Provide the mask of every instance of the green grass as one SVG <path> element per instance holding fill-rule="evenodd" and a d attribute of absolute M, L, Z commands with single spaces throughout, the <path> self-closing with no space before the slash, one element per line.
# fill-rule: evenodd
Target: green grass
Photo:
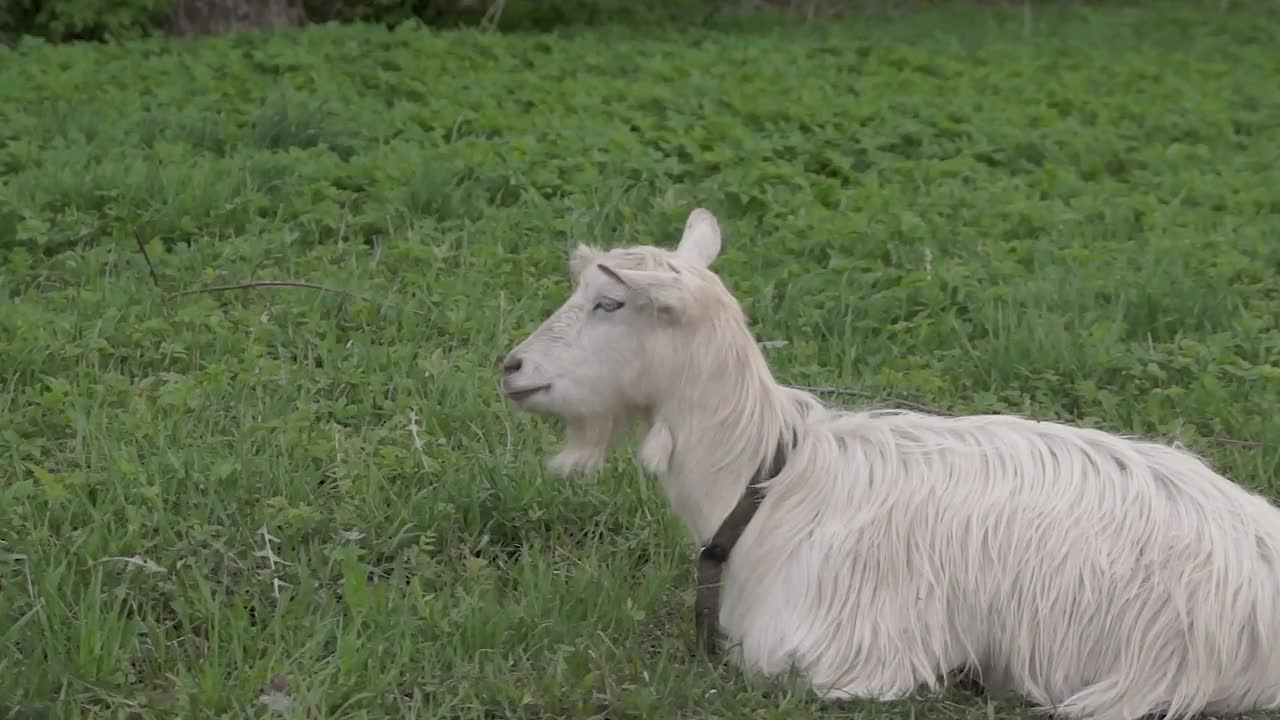
<path fill-rule="evenodd" d="M 286 672 L 289 717 L 1002 718 L 1026 714 L 1017 705 L 965 695 L 824 707 L 787 683 L 754 683 L 692 657 L 692 547 L 659 492 L 623 452 L 597 480 L 555 480 L 542 470 L 558 428 L 506 406 L 497 389 L 497 360 L 565 298 L 567 251 L 575 242 L 673 244 L 691 206 L 714 208 L 726 232 L 718 270 L 742 300 L 760 340 L 787 340 L 767 353 L 781 382 L 843 387 L 963 412 L 1016 412 L 1185 441 L 1240 483 L 1280 496 L 1280 59 L 1273 46 L 1280 20 L 1263 5 L 1174 3 L 1038 10 L 1029 36 L 1019 13 L 935 9 L 899 19 L 768 30 L 589 31 L 556 38 L 321 26 L 302 33 L 104 46 L 0 46 L 0 700 L 30 717 L 248 717 L 276 712 L 255 701 L 275 673 Z M 366 297 L 283 288 L 163 298 L 185 288 L 255 279 L 305 279 Z M 1236 447 L 1211 437 L 1257 440 L 1267 447 Z"/>

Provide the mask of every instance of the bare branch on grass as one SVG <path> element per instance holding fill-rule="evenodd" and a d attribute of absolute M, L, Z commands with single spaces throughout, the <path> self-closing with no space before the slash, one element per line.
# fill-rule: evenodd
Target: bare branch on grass
<path fill-rule="evenodd" d="M 1271 447 L 1270 445 L 1261 442 L 1255 441 L 1213 436 L 1209 436 L 1202 439 L 1220 444 L 1254 449 Z"/>
<path fill-rule="evenodd" d="M 877 395 L 863 391 L 846 388 L 827 386 L 789 385 L 791 388 L 815 394 L 833 395 L 859 397 L 877 402 L 887 402 L 905 409 L 942 416 L 954 416 L 956 414 L 939 408 L 909 401 Z"/>
<path fill-rule="evenodd" d="M 261 288 L 301 288 L 342 295 L 365 301 L 374 304 L 380 304 L 410 311 L 421 316 L 426 316 L 425 312 L 411 308 L 404 308 L 385 301 L 378 301 L 363 295 L 349 291 L 309 282 L 285 280 L 263 280 L 223 285 L 202 287 L 179 291 L 165 297 L 166 303 L 181 296 L 206 293 L 214 293 Z"/>
<path fill-rule="evenodd" d="M 146 249 L 145 244 L 136 226 L 131 224 L 130 229 L 134 237 L 148 268 L 153 283 L 158 289 L 160 286 L 160 281 L 158 275 Z"/>
<path fill-rule="evenodd" d="M 947 417 L 955 417 L 959 414 L 944 409 L 910 401 L 870 393 L 848 388 L 829 386 L 789 385 L 788 387 L 816 394 L 858 397 L 877 402 L 885 402 L 903 409 Z M 1201 438 L 1208 443 L 1254 449 L 1269 448 L 1274 446 L 1263 442 L 1215 436 L 1206 436 Z"/>

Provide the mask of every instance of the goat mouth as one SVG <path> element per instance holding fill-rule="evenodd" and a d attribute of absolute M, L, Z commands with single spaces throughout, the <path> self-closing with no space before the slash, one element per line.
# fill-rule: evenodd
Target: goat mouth
<path fill-rule="evenodd" d="M 521 389 L 507 389 L 506 394 L 512 400 L 518 403 L 523 401 L 533 396 L 550 388 L 550 383 L 533 387 Z"/>

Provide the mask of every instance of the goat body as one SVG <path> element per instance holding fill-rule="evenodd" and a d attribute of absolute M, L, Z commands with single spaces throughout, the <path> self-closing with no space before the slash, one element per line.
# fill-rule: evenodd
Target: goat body
<path fill-rule="evenodd" d="M 724 568 L 720 620 L 731 658 L 747 671 L 773 676 L 796 668 L 822 697 L 893 699 L 940 686 L 946 673 L 964 668 L 990 689 L 1009 689 L 1049 712 L 1099 720 L 1131 720 L 1155 712 L 1174 717 L 1280 708 L 1280 555 L 1280 508 L 1215 472 L 1187 450 L 1094 430 L 1012 416 L 939 417 L 900 410 L 839 411 L 775 382 L 735 300 L 709 268 L 720 249 L 720 229 L 708 211 L 695 209 L 675 252 L 644 246 L 602 251 L 580 246 L 570 263 L 577 287 L 563 307 L 509 355 L 503 386 L 521 409 L 568 420 L 567 446 L 552 463 L 557 471 L 597 467 L 630 418 L 643 420 L 640 460 L 659 477 L 671 506 L 698 542 L 705 542 L 740 496 L 755 467 L 771 459 L 778 436 L 794 437 L 782 473 L 764 485 L 766 497 Z"/>

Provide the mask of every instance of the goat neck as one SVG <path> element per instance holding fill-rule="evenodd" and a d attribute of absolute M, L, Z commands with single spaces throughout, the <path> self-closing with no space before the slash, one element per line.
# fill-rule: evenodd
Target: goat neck
<path fill-rule="evenodd" d="M 662 456 L 659 475 L 674 512 L 681 518 L 699 544 L 707 541 L 737 502 L 757 468 L 771 460 L 786 424 L 783 398 L 756 343 L 743 326 L 729 343 L 724 337 L 696 345 L 697 355 L 672 376 L 677 378 L 654 410 L 654 424 L 646 441 L 646 454 Z"/>

